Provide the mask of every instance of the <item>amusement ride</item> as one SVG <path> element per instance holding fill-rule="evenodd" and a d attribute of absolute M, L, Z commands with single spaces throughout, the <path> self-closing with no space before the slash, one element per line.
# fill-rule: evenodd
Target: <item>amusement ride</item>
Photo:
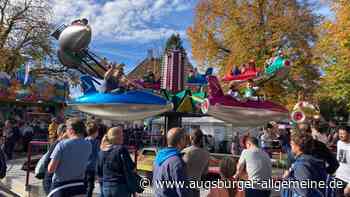
<path fill-rule="evenodd" d="M 102 79 L 108 68 L 99 57 L 90 51 L 89 46 L 93 32 L 86 21 L 78 20 L 67 26 L 63 25 L 51 35 L 59 41 L 58 57 L 61 63 L 65 66 L 76 69 L 84 74 L 81 80 L 82 86 L 86 85 L 83 96 L 74 99 L 68 102 L 68 105 L 87 113 L 107 119 L 118 120 L 139 120 L 159 115 L 165 115 L 168 119 L 168 126 L 181 126 L 181 116 L 198 116 L 209 115 L 237 126 L 258 126 L 273 121 L 286 120 L 289 116 L 289 112 L 284 106 L 265 99 L 245 97 L 243 100 L 224 93 L 217 77 L 213 75 L 213 68 L 208 68 L 204 74 L 200 74 L 195 71 L 191 70 L 188 77 L 184 76 L 184 67 L 183 63 L 185 54 L 180 50 L 175 48 L 166 51 L 163 58 L 161 79 L 157 81 L 151 73 L 148 80 L 139 80 L 131 82 L 138 88 L 115 92 L 98 92 L 94 86 L 96 79 Z M 258 69 L 251 63 L 241 72 L 233 70 L 224 76 L 223 81 L 230 82 L 250 82 L 259 84 L 277 77 L 283 77 L 291 66 L 290 62 L 280 50 L 276 56 L 268 60 L 264 69 Z M 295 119 L 299 120 L 300 113 L 304 115 L 302 111 L 295 108 Z"/>

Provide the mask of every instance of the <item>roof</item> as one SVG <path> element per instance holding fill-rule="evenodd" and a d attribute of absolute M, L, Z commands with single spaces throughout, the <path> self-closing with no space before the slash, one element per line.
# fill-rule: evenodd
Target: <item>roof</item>
<path fill-rule="evenodd" d="M 127 75 L 130 80 L 137 80 L 141 78 L 150 70 L 155 74 L 156 79 L 159 79 L 161 70 L 161 59 L 159 58 L 145 58 L 142 62 L 135 66 L 133 70 Z"/>
<path fill-rule="evenodd" d="M 136 65 L 132 71 L 127 74 L 128 79 L 132 80 L 138 80 L 142 78 L 149 70 L 153 71 L 154 74 L 156 79 L 160 79 L 161 73 L 161 58 L 151 57 L 152 58 L 147 57 L 137 65 Z M 185 64 L 185 75 L 183 76 L 187 76 L 190 70 L 194 68 L 193 67 L 186 57 Z"/>

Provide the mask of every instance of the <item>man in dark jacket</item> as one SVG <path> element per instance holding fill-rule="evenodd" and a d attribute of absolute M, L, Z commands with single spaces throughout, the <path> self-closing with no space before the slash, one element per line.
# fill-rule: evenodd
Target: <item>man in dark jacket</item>
<path fill-rule="evenodd" d="M 173 187 L 169 186 L 168 184 L 186 183 L 187 179 L 186 172 L 186 167 L 181 155 L 180 151 L 186 146 L 185 133 L 184 129 L 178 128 L 173 128 L 168 131 L 167 135 L 167 139 L 168 147 L 160 150 L 156 157 L 154 164 L 153 179 L 153 186 L 154 192 L 156 197 L 180 197 L 189 196 L 190 190 L 186 189 L 185 187 L 181 187 L 173 185 Z"/>
<path fill-rule="evenodd" d="M 339 166 L 339 162 L 338 162 L 336 157 L 335 154 L 330 151 L 330 150 L 324 143 L 314 139 L 312 143 L 313 143 L 313 148 L 312 146 L 311 152 L 312 156 L 313 156 L 325 162 L 326 166 L 326 169 L 327 173 L 331 175 L 334 174 Z"/>
<path fill-rule="evenodd" d="M 338 162 L 336 157 L 334 153 L 327 147 L 327 145 L 322 142 L 315 139 L 311 139 L 310 145 L 311 144 L 314 146 L 310 146 L 308 152 L 309 150 L 309 154 L 318 159 L 323 161 L 326 167 L 326 169 L 327 173 L 331 175 L 335 173 L 335 172 L 339 166 L 339 162 Z M 309 127 L 302 131 L 300 132 L 305 132 L 306 134 L 311 135 L 311 131 L 308 124 L 307 126 Z M 288 158 L 292 161 L 289 162 L 293 163 L 294 162 L 294 158 Z"/>

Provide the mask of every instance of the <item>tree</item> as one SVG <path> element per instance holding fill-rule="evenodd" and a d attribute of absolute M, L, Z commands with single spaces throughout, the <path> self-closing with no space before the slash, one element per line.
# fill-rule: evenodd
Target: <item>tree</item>
<path fill-rule="evenodd" d="M 345 102 L 350 110 L 350 34 L 350 5 L 348 1 L 344 0 L 334 0 L 332 8 L 335 14 L 335 20 L 324 21 L 320 29 L 320 39 L 315 48 L 315 52 L 316 56 L 315 61 L 320 64 L 323 65 L 324 75 L 321 80 L 321 87 L 318 92 L 318 96 L 323 99 L 332 100 L 340 104 Z"/>
<path fill-rule="evenodd" d="M 52 29 L 49 22 L 51 11 L 48 0 L 24 0 L 20 1 L 14 0 L 1 0 L 0 3 L 0 70 L 10 73 L 14 72 L 16 68 L 22 64 L 27 63 L 30 61 L 35 62 L 41 66 L 47 59 L 47 58 L 52 56 L 53 52 L 49 36 Z"/>
<path fill-rule="evenodd" d="M 182 44 L 182 41 L 179 34 L 172 34 L 168 39 L 166 42 L 165 46 L 165 50 L 168 50 L 174 48 L 182 50 L 184 50 L 184 48 Z"/>
<path fill-rule="evenodd" d="M 290 75 L 292 80 L 298 80 L 299 88 L 293 89 L 294 93 L 304 87 L 316 87 L 313 81 L 318 79 L 318 71 L 312 63 L 312 46 L 318 38 L 315 30 L 322 18 L 311 11 L 315 5 L 306 0 L 302 1 L 294 0 L 252 0 L 248 1 L 234 0 L 200 0 L 196 8 L 196 14 L 194 23 L 188 30 L 188 35 L 192 45 L 192 51 L 194 58 L 198 61 L 200 65 L 211 65 L 220 68 L 221 74 L 229 71 L 233 65 L 240 65 L 247 62 L 251 59 L 255 59 L 258 66 L 262 67 L 267 59 L 271 57 L 273 49 L 277 47 L 285 47 L 287 53 L 292 61 L 293 67 Z M 286 98 L 295 100 L 297 97 L 290 94 L 287 98 L 281 83 L 272 82 L 265 85 L 266 95 L 277 97 L 275 98 L 285 102 Z"/>

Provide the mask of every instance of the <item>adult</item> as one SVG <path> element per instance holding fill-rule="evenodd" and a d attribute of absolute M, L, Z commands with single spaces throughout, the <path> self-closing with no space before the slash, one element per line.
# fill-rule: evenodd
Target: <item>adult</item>
<path fill-rule="evenodd" d="M 234 155 L 239 155 L 240 153 L 240 145 L 239 132 L 237 132 L 233 131 L 232 141 L 231 146 L 231 154 Z"/>
<path fill-rule="evenodd" d="M 160 150 L 156 156 L 154 164 L 153 173 L 153 189 L 155 197 L 182 197 L 190 195 L 190 191 L 185 187 L 158 187 L 156 186 L 163 183 L 166 181 L 172 182 L 187 181 L 186 166 L 183 160 L 180 152 L 186 145 L 185 138 L 186 134 L 184 129 L 180 128 L 173 128 L 168 131 L 167 136 L 167 148 Z"/>
<path fill-rule="evenodd" d="M 57 129 L 57 135 L 58 137 L 56 141 L 52 144 L 51 145 L 47 153 L 48 154 L 44 162 L 44 164 L 46 172 L 44 176 L 43 183 L 43 187 L 46 194 L 47 195 L 50 193 L 53 174 L 54 173 L 49 173 L 47 170 L 47 168 L 50 162 L 50 157 L 57 144 L 62 140 L 67 138 L 66 131 L 66 125 L 64 124 L 60 124 Z"/>
<path fill-rule="evenodd" d="M 206 174 L 207 174 L 208 170 L 210 153 L 202 147 L 203 143 L 203 136 L 204 136 L 202 132 L 199 128 L 194 128 L 191 133 L 190 135 L 190 139 L 191 145 L 183 150 L 182 153 L 184 153 L 183 158 L 184 161 L 186 165 L 188 178 L 195 181 L 200 181 L 202 176 Z M 192 197 L 198 197 L 200 196 L 200 192 L 197 188 L 192 191 L 193 193 Z"/>
<path fill-rule="evenodd" d="M 101 143 L 101 150 L 98 156 L 97 165 L 97 174 L 100 180 L 101 186 L 101 197 L 108 197 L 121 196 L 130 197 L 131 193 L 128 189 L 125 175 L 123 165 L 128 165 L 130 169 L 135 169 L 135 165 L 131 159 L 129 153 L 127 149 L 123 144 L 123 131 L 121 127 L 114 127 L 109 129 L 107 133 L 104 137 Z"/>
<path fill-rule="evenodd" d="M 32 140 L 34 133 L 33 127 L 28 123 L 30 122 L 26 122 L 22 128 L 22 132 L 23 146 L 23 151 L 26 152 L 27 152 L 29 142 Z"/>
<path fill-rule="evenodd" d="M 58 125 L 58 121 L 57 118 L 52 118 L 51 121 L 51 123 L 48 128 L 48 140 L 51 144 L 55 142 L 57 138 L 57 130 L 59 123 Z"/>
<path fill-rule="evenodd" d="M 350 185 L 350 136 L 349 131 L 350 133 L 350 129 L 348 126 L 344 126 L 339 128 L 338 132 L 339 140 L 337 144 L 337 158 L 340 164 L 340 165 L 336 172 L 336 178 L 342 181 L 343 183 L 342 190 L 342 194 L 343 192 L 345 197 L 350 195 L 349 189 L 350 189 L 349 183 Z"/>
<path fill-rule="evenodd" d="M 272 132 L 274 128 L 274 126 L 272 124 L 268 123 L 266 127 L 266 129 L 263 129 L 263 133 L 260 137 L 261 144 L 261 148 L 268 153 L 271 158 L 272 156 L 271 151 L 273 139 Z"/>
<path fill-rule="evenodd" d="M 89 158 L 87 167 L 85 175 L 85 179 L 87 186 L 87 197 L 92 197 L 95 183 L 96 170 L 96 166 L 98 155 L 100 148 L 99 149 L 100 144 L 98 138 L 97 140 L 98 132 L 98 128 L 95 122 L 89 122 L 86 127 L 87 127 L 86 132 L 87 130 L 87 137 L 84 139 L 86 140 L 91 144 L 92 150 L 91 154 Z"/>
<path fill-rule="evenodd" d="M 324 164 L 324 162 L 316 158 L 311 155 L 312 150 L 312 146 L 314 146 L 312 136 L 308 133 L 296 131 L 291 134 L 291 143 L 290 141 L 292 151 L 295 156 L 295 160 L 292 166 L 289 170 L 284 173 L 283 177 L 286 179 L 300 182 L 303 181 L 314 181 L 318 182 L 323 181 L 325 184 L 327 177 L 327 173 Z M 288 189 L 291 191 L 293 196 L 314 196 L 312 197 L 324 196 L 325 192 L 324 188 L 298 187 L 294 187 Z"/>
<path fill-rule="evenodd" d="M 86 194 L 86 187 L 84 179 L 87 165 L 90 154 L 92 149 L 91 144 L 84 139 L 84 135 L 86 132 L 86 128 L 84 122 L 77 118 L 72 118 L 66 121 L 67 129 L 67 133 L 68 139 L 60 141 L 56 146 L 51 156 L 50 155 L 51 160 L 48 166 L 48 173 L 54 173 L 52 182 L 51 191 L 48 197 L 63 197 L 68 196 L 81 195 Z"/>
<path fill-rule="evenodd" d="M 334 119 L 333 119 L 328 122 L 328 132 L 327 130 L 328 136 L 328 140 L 327 138 L 328 143 L 326 143 L 330 146 L 335 146 L 337 143 L 339 138 L 338 137 L 338 130 L 337 121 Z"/>
<path fill-rule="evenodd" d="M 101 141 L 103 137 L 104 137 L 107 132 L 107 126 L 103 123 L 101 119 L 96 119 L 95 121 L 98 127 L 98 135 L 97 139 Z"/>
<path fill-rule="evenodd" d="M 108 69 L 104 76 L 105 86 L 105 92 L 124 92 L 127 88 L 127 83 L 125 82 L 124 71 L 123 65 L 122 64 L 117 66 L 115 65 L 111 66 L 110 69 Z"/>
<path fill-rule="evenodd" d="M 8 160 L 10 160 L 12 159 L 15 146 L 18 139 L 19 133 L 20 132 L 19 130 L 15 125 L 14 121 L 6 120 L 5 123 L 3 130 L 3 132 L 5 139 L 4 147 L 4 151 L 6 155 Z"/>
<path fill-rule="evenodd" d="M 247 173 L 249 180 L 255 182 L 266 181 L 271 179 L 272 171 L 272 165 L 268 154 L 263 150 L 259 148 L 258 143 L 258 139 L 254 137 L 247 137 L 245 143 L 246 149 L 242 151 L 241 155 L 239 159 L 237 167 L 237 171 L 234 177 L 237 178 L 242 175 L 245 169 Z M 257 196 L 266 197 L 270 196 L 271 191 L 266 188 L 262 188 L 259 184 L 254 184 L 252 188 L 244 188 L 246 197 L 255 197 Z"/>
<path fill-rule="evenodd" d="M 326 167 L 326 172 L 331 175 L 334 174 L 339 166 L 339 163 L 336 158 L 334 153 L 328 148 L 326 144 L 320 141 L 313 139 L 312 141 L 313 145 L 311 148 L 311 155 L 323 161 Z"/>
<path fill-rule="evenodd" d="M 328 136 L 327 135 L 324 127 L 320 127 L 322 126 L 318 123 L 314 124 L 312 124 L 311 127 L 311 134 L 314 139 L 326 144 L 327 144 L 328 140 Z"/>
<path fill-rule="evenodd" d="M 311 138 L 313 139 L 311 141 L 313 145 L 314 146 L 310 146 L 309 148 L 310 153 L 309 154 L 318 159 L 323 161 L 324 165 L 326 166 L 326 170 L 328 174 L 334 174 L 339 165 L 339 163 L 336 158 L 332 151 L 328 148 L 326 144 L 316 139 Z M 311 136 L 312 138 L 312 130 L 310 125 L 309 124 L 305 124 L 303 129 L 295 132 L 300 132 L 305 133 Z"/>

